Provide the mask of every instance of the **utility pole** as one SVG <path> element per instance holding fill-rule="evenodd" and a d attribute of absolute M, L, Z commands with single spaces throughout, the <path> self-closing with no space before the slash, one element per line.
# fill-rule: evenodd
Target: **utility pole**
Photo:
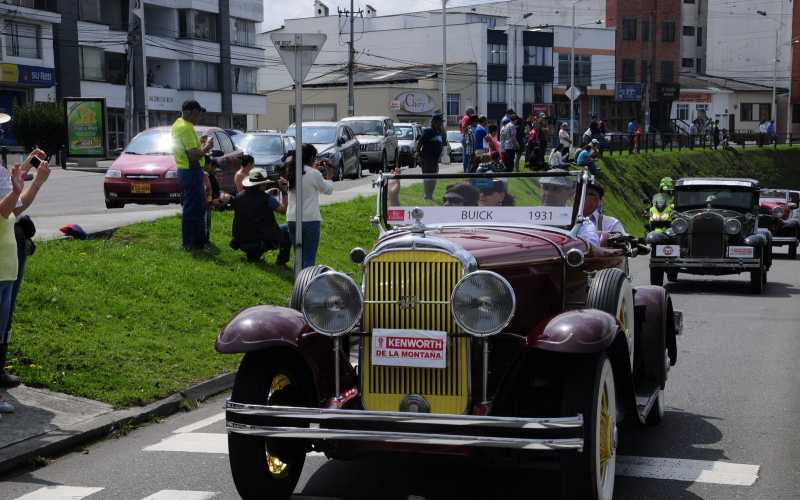
<path fill-rule="evenodd" d="M 139 129 L 142 124 L 145 129 L 149 127 L 149 119 L 147 109 L 147 72 L 144 36 L 145 32 L 144 25 L 144 9 L 143 0 L 132 0 L 130 4 L 127 45 L 128 51 L 128 90 L 126 90 L 126 102 L 128 117 L 128 125 L 126 134 L 128 141 Z"/>
<path fill-rule="evenodd" d="M 575 29 L 576 25 L 576 6 L 577 0 L 572 2 L 571 34 L 570 68 L 570 88 L 574 90 L 575 49 L 576 39 Z M 570 99 L 570 129 L 572 137 L 572 147 L 574 148 L 576 144 L 576 140 L 577 136 L 576 131 L 577 127 L 575 123 L 574 110 L 574 103 L 575 99 Z"/>
<path fill-rule="evenodd" d="M 349 17 L 349 35 L 348 66 L 348 116 L 355 116 L 354 84 L 354 60 L 355 56 L 354 41 L 354 21 L 356 13 L 363 17 L 363 10 L 360 9 L 358 12 L 354 11 L 354 0 L 350 0 L 350 10 L 338 10 L 339 16 L 344 15 Z"/>
<path fill-rule="evenodd" d="M 444 123 L 447 124 L 447 74 L 446 51 L 446 43 L 447 39 L 446 34 L 446 6 L 447 0 L 442 0 L 442 76 L 442 110 L 444 117 Z"/>

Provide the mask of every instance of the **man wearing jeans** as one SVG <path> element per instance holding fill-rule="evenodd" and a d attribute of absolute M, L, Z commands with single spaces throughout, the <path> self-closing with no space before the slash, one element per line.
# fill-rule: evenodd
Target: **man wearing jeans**
<path fill-rule="evenodd" d="M 172 127 L 173 151 L 181 190 L 182 214 L 182 245 L 185 250 L 202 249 L 205 243 L 204 238 L 205 226 L 204 217 L 205 199 L 203 177 L 203 167 L 205 163 L 205 157 L 213 147 L 213 141 L 204 136 L 202 141 L 197 135 L 193 126 L 199 121 L 201 114 L 206 110 L 195 100 L 186 100 L 182 106 L 182 115 L 175 122 Z"/>

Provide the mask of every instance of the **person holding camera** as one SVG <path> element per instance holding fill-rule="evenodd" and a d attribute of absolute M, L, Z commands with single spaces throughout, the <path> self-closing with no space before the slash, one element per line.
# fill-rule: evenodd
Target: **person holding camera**
<path fill-rule="evenodd" d="M 202 249 L 205 244 L 205 218 L 206 202 L 204 194 L 204 176 L 205 156 L 209 154 L 213 147 L 213 140 L 205 136 L 199 138 L 194 128 L 205 109 L 195 100 L 187 100 L 182 105 L 182 115 L 174 123 L 171 130 L 173 141 L 173 154 L 175 161 L 181 190 L 182 216 L 182 245 L 185 250 L 191 250 Z"/>
<path fill-rule="evenodd" d="M 317 150 L 312 144 L 302 144 L 303 162 L 302 192 L 303 197 L 299 208 L 302 212 L 302 268 L 314 266 L 320 240 L 321 224 L 322 220 L 319 203 L 319 193 L 330 195 L 334 189 L 333 179 L 334 169 L 328 161 L 316 162 Z M 297 180 L 295 174 L 295 156 L 287 156 L 287 162 L 285 166 L 285 177 L 288 184 L 288 204 L 287 215 L 288 227 L 292 244 L 295 245 L 296 217 L 298 206 L 295 191 Z"/>
<path fill-rule="evenodd" d="M 247 178 L 243 179 L 243 190 L 233 200 L 231 204 L 234 210 L 234 216 L 230 246 L 235 250 L 242 250 L 247 256 L 248 261 L 255 262 L 260 261 L 265 252 L 278 248 L 279 252 L 275 265 L 285 265 L 290 259 L 290 239 L 288 225 L 278 225 L 274 213 L 286 214 L 288 202 L 287 184 L 277 184 L 267 176 L 265 169 L 256 168 L 251 170 Z"/>

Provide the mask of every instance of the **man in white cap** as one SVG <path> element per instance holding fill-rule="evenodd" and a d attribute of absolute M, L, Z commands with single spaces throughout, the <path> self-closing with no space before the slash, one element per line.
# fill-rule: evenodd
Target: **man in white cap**
<path fill-rule="evenodd" d="M 237 195 L 231 203 L 234 210 L 234 217 L 232 229 L 232 239 L 230 245 L 233 249 L 245 251 L 248 261 L 258 262 L 265 252 L 274 249 L 280 249 L 276 261 L 276 265 L 285 265 L 289 260 L 291 246 L 288 225 L 277 225 L 274 212 L 285 214 L 287 210 L 288 196 L 284 188 L 267 191 L 271 184 L 275 182 L 270 180 L 266 171 L 260 168 L 251 169 L 249 176 L 243 180 L 244 190 Z M 279 201 L 274 195 L 280 194 Z"/>

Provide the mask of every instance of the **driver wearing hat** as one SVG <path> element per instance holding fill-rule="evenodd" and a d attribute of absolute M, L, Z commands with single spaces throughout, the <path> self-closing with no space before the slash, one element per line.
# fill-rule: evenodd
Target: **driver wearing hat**
<path fill-rule="evenodd" d="M 563 176 L 556 177 L 544 177 L 540 178 L 539 183 L 541 187 L 541 203 L 545 206 L 552 206 L 563 207 L 574 203 L 577 187 L 574 178 Z M 581 224 L 578 231 L 577 236 L 584 239 L 589 243 L 595 246 L 600 246 L 600 237 L 598 233 L 597 226 L 589 218 L 585 218 Z M 547 173 L 566 173 L 568 170 L 560 169 L 550 169 Z"/>

